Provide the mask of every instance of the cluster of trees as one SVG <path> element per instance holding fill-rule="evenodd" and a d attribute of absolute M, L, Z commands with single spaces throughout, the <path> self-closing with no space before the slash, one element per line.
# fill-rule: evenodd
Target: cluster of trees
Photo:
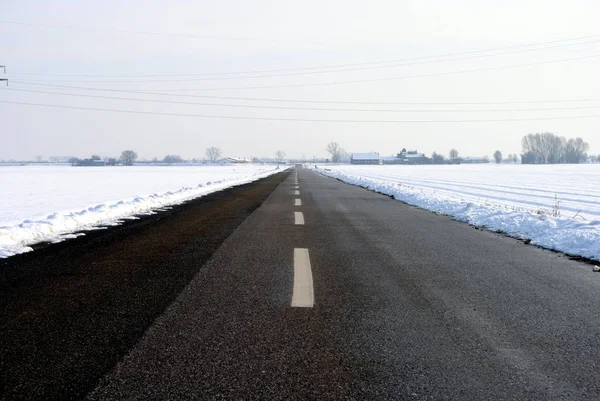
<path fill-rule="evenodd" d="M 221 159 L 222 155 L 222 150 L 219 148 L 213 146 L 206 149 L 205 154 L 206 159 L 212 163 L 216 163 Z M 154 157 L 153 162 L 159 162 L 172 164 L 177 163 L 181 163 L 187 161 L 178 155 L 167 155 L 161 161 Z M 133 164 L 133 162 L 137 157 L 136 153 L 131 154 L 132 151 L 124 151 L 121 157 L 122 164 L 129 165 Z M 286 154 L 283 150 L 278 150 L 275 154 L 276 159 L 280 164 L 285 159 Z M 257 162 L 261 160 L 255 157 L 254 156 L 253 161 Z M 127 160 L 132 164 L 126 164 L 123 160 Z M 192 160 L 196 162 L 196 159 Z"/>
<path fill-rule="evenodd" d="M 78 166 L 86 166 L 95 165 L 101 162 L 99 165 L 115 166 L 120 164 L 129 166 L 132 165 L 137 158 L 137 154 L 130 150 L 126 150 L 122 152 L 120 159 L 113 158 L 109 158 L 103 161 L 99 155 L 92 155 L 91 158 L 86 159 L 72 158 L 68 161 L 73 165 Z"/>
<path fill-rule="evenodd" d="M 445 156 L 434 151 L 432 154 L 431 158 L 431 162 L 434 164 L 446 164 Z"/>
<path fill-rule="evenodd" d="M 221 159 L 222 155 L 222 150 L 219 148 L 213 146 L 206 149 L 205 154 L 206 159 L 212 163 L 216 163 Z M 159 163 L 167 163 L 172 164 L 186 162 L 181 156 L 177 155 L 167 155 L 161 160 L 155 158 L 151 161 Z M 128 165 L 132 165 L 137 157 L 136 153 L 128 150 L 123 152 L 121 156 L 121 164 Z M 278 150 L 275 154 L 276 159 L 280 164 L 285 159 L 286 154 L 283 150 Z M 260 160 L 254 157 L 253 160 L 257 162 Z M 196 162 L 196 159 L 192 160 Z"/>
<path fill-rule="evenodd" d="M 503 158 L 503 155 L 501 151 L 497 150 L 496 150 L 493 155 L 495 162 L 499 164 L 500 163 L 504 160 L 508 163 L 515 163 L 515 164 L 519 162 L 519 155 L 515 154 L 508 154 L 506 158 Z"/>
<path fill-rule="evenodd" d="M 520 159 L 521 159 L 519 155 L 515 153 L 516 154 L 508 154 L 507 158 L 506 159 L 507 162 L 510 163 L 516 164 L 519 163 Z"/>
<path fill-rule="evenodd" d="M 600 163 L 600 155 L 589 155 L 588 158 L 588 160 L 592 163 Z"/>
<path fill-rule="evenodd" d="M 447 161 L 443 154 L 438 154 L 435 150 L 432 154 L 431 159 L 431 163 L 434 164 L 442 164 L 455 163 L 460 162 L 459 153 L 457 149 L 453 148 L 449 151 L 449 157 Z"/>
<path fill-rule="evenodd" d="M 176 163 L 180 163 L 184 162 L 184 159 L 178 155 L 167 155 L 163 158 L 162 162 L 165 163 L 172 164 Z"/>
<path fill-rule="evenodd" d="M 221 149 L 214 147 L 210 147 L 205 150 L 206 159 L 213 163 L 218 161 L 221 157 L 222 153 Z M 133 165 L 133 164 L 137 158 L 137 154 L 131 150 L 126 150 L 122 152 L 120 159 L 121 164 L 126 165 Z M 166 155 L 162 160 L 158 160 L 158 158 L 154 158 L 152 162 L 159 162 L 171 164 L 186 162 L 180 155 L 170 154 L 172 155 Z"/>
<path fill-rule="evenodd" d="M 547 132 L 543 133 L 529 134 L 522 139 L 522 145 L 523 153 L 520 160 L 524 164 L 545 164 L 568 163 L 582 163 L 586 161 L 588 157 L 587 152 L 589 149 L 589 144 L 585 142 L 582 138 L 569 139 Z"/>
<path fill-rule="evenodd" d="M 124 150 L 119 158 L 109 158 L 104 160 L 104 164 L 109 166 L 116 165 L 132 166 L 134 164 L 138 157 L 137 153 L 132 150 Z M 218 161 L 221 157 L 222 153 L 221 149 L 214 147 L 210 147 L 206 149 L 206 157 L 209 161 L 214 162 Z M 155 157 L 152 161 L 172 164 L 177 163 L 186 162 L 180 155 L 167 155 L 161 160 Z M 74 158 L 69 161 L 75 165 L 92 165 L 94 162 L 102 160 L 99 155 L 94 155 L 89 159 L 80 159 Z"/>

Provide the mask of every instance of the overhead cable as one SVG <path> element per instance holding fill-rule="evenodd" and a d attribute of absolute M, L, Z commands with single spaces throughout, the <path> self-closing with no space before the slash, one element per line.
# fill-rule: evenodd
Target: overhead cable
<path fill-rule="evenodd" d="M 45 94 L 64 96 L 112 100 L 133 101 L 153 103 L 203 106 L 226 107 L 242 108 L 265 109 L 297 110 L 310 111 L 324 111 L 357 112 L 416 113 L 424 113 L 428 112 L 433 113 L 448 113 L 455 112 L 460 113 L 483 112 L 516 112 L 549 111 L 561 111 L 591 109 L 599 109 L 600 105 L 596 106 L 555 107 L 549 108 L 506 109 L 468 109 L 464 110 L 450 109 L 367 109 L 345 108 L 327 108 L 305 107 L 274 106 L 260 105 L 231 104 L 175 101 L 151 99 L 131 98 L 110 96 L 79 94 L 33 90 L 9 88 L 8 91 Z"/>
<path fill-rule="evenodd" d="M 380 124 L 391 123 L 395 124 L 410 123 L 477 123 L 500 122 L 534 121 L 551 120 L 582 119 L 600 118 L 600 114 L 596 115 L 571 116 L 563 117 L 547 117 L 525 118 L 490 119 L 468 120 L 367 120 L 323 119 L 289 118 L 276 118 L 268 117 L 213 115 L 154 112 L 129 110 L 93 108 L 86 107 L 70 106 L 11 101 L 0 100 L 0 103 L 31 106 L 91 111 L 122 113 L 164 116 L 191 117 L 217 119 L 246 120 L 281 121 L 298 122 L 315 122 L 338 123 L 375 123 Z"/>
<path fill-rule="evenodd" d="M 99 88 L 63 85 L 59 85 L 25 82 L 17 80 L 12 82 L 28 86 L 39 86 L 72 90 L 135 94 L 143 94 L 147 95 L 160 96 L 190 98 L 199 98 L 233 100 L 265 102 L 292 103 L 340 104 L 375 105 L 473 105 L 528 104 L 561 103 L 594 102 L 600 101 L 600 98 L 569 99 L 559 100 L 555 99 L 551 100 L 505 101 L 471 102 L 407 102 L 393 101 L 389 102 L 367 101 L 341 101 L 309 99 L 291 99 L 269 98 L 243 97 L 228 96 L 198 95 L 160 92 L 127 90 L 111 88 Z"/>

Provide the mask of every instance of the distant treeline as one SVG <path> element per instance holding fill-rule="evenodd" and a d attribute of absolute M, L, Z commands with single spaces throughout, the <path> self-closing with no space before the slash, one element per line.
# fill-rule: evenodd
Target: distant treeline
<path fill-rule="evenodd" d="M 522 138 L 522 145 L 521 164 L 550 164 L 567 163 L 574 164 L 587 162 L 589 157 L 587 153 L 590 145 L 581 138 L 569 139 L 547 132 L 543 133 L 529 134 Z M 597 158 L 592 157 L 592 161 Z"/>

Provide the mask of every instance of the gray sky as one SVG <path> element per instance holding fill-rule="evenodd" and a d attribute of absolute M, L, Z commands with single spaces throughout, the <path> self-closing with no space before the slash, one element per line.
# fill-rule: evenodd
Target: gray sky
<path fill-rule="evenodd" d="M 0 63 L 8 67 L 9 90 L 0 87 L 0 101 L 19 102 L 156 113 L 285 119 L 398 121 L 497 120 L 600 115 L 600 102 L 484 104 L 494 102 L 600 99 L 600 27 L 600 4 L 597 0 L 481 1 L 360 1 L 338 0 L 268 1 L 263 0 L 147 1 L 50 1 L 4 0 L 0 6 Z M 549 131 L 567 137 L 581 136 L 592 146 L 591 153 L 600 153 L 600 118 L 524 121 L 429 123 L 333 122 L 250 120 L 121 113 L 43 107 L 0 103 L 0 159 L 32 159 L 35 155 L 118 156 L 123 149 L 134 148 L 143 159 L 179 153 L 183 158 L 202 157 L 207 146 L 219 146 L 227 156 L 271 156 L 280 148 L 291 157 L 325 156 L 326 143 L 337 140 L 348 152 L 378 151 L 383 155 L 395 154 L 403 147 L 446 154 L 454 146 L 465 156 L 491 155 L 498 148 L 505 154 L 520 151 L 520 138 L 527 133 Z M 379 111 L 300 110 L 164 103 L 166 101 L 280 107 L 367 109 Z M 131 98 L 163 101 L 147 102 L 24 92 L 13 89 Z M 311 101 L 291 103 L 197 97 L 211 96 Z M 32 83 L 118 90 L 125 92 L 70 89 L 38 85 Z M 408 104 L 370 104 L 316 103 L 312 101 L 401 103 Z M 473 110 L 540 109 L 555 109 L 499 112 Z M 254 74 L 225 74 L 229 72 L 274 71 Z M 421 110 L 408 112 L 381 112 L 388 109 Z M 535 46 L 509 47 L 540 42 L 554 42 Z M 163 95 L 135 94 L 131 91 L 155 92 Z M 461 103 L 485 103 L 467 105 L 427 103 Z M 467 112 L 443 112 L 439 110 L 463 110 Z"/>

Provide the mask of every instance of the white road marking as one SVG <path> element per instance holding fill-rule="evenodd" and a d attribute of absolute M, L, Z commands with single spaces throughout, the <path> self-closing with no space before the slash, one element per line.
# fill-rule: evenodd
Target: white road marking
<path fill-rule="evenodd" d="M 295 195 L 299 196 L 300 195 L 300 191 L 299 190 L 295 190 L 294 192 L 294 196 Z"/>
<path fill-rule="evenodd" d="M 294 206 L 302 206 L 302 204 L 301 199 L 297 198 L 295 200 Z"/>
<path fill-rule="evenodd" d="M 313 280 L 308 249 L 302 248 L 294 248 L 294 280 L 293 293 L 291 305 L 293 307 L 308 307 L 312 308 L 314 305 L 314 295 Z"/>
<path fill-rule="evenodd" d="M 304 217 L 302 212 L 294 212 L 295 224 L 298 225 L 303 225 L 305 224 Z"/>
<path fill-rule="evenodd" d="M 296 190 L 299 190 L 300 188 L 297 184 L 295 187 Z"/>

